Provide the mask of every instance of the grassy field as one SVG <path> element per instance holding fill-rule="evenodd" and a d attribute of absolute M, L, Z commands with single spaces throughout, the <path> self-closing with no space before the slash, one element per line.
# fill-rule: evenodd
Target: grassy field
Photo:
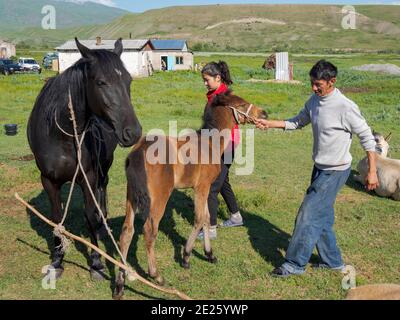
<path fill-rule="evenodd" d="M 341 287 L 342 275 L 326 271 L 316 271 L 309 268 L 303 276 L 285 280 L 272 278 L 268 273 L 282 262 L 292 231 L 297 211 L 309 182 L 312 166 L 311 156 L 312 140 L 311 127 L 293 133 L 255 131 L 255 169 L 251 176 L 230 176 L 245 222 L 245 226 L 229 230 L 218 230 L 218 239 L 213 242 L 213 249 L 220 262 L 215 266 L 204 261 L 202 245 L 197 242 L 192 259 L 192 269 L 184 270 L 179 264 L 181 251 L 193 223 L 192 191 L 178 191 L 173 194 L 162 222 L 156 248 L 160 270 L 169 284 L 197 299 L 342 299 L 346 293 Z M 15 123 L 19 124 L 19 134 L 13 138 L 0 133 L 0 299 L 110 299 L 112 281 L 92 282 L 89 277 L 86 248 L 76 243 L 66 255 L 64 276 L 57 284 L 57 290 L 42 290 L 42 266 L 48 265 L 52 230 L 30 214 L 12 197 L 16 191 L 42 212 L 49 216 L 49 203 L 40 183 L 39 172 L 31 158 L 25 132 L 28 117 L 44 79 L 53 74 L 46 72 L 41 75 L 0 76 L 0 124 Z M 346 263 L 352 264 L 357 269 L 357 284 L 388 283 L 400 283 L 400 220 L 399 203 L 367 193 L 350 179 L 338 197 L 336 205 L 336 227 L 338 241 Z M 132 100 L 145 132 L 156 127 L 168 131 L 169 120 L 177 120 L 179 129 L 200 127 L 205 98 L 205 91 L 199 74 L 192 72 L 158 73 L 151 78 L 135 80 L 132 85 Z M 376 130 L 383 133 L 393 132 L 391 157 L 400 158 L 400 78 L 393 76 L 352 71 L 349 67 L 369 63 L 393 63 L 400 66 L 400 56 L 381 55 L 377 56 L 360 55 L 346 57 L 330 58 L 340 69 L 338 87 L 359 105 L 370 125 Z M 249 78 L 266 79 L 270 76 L 260 68 L 264 59 L 260 57 L 214 57 L 198 57 L 196 62 L 223 58 L 230 64 L 235 83 L 233 89 L 237 94 L 266 109 L 272 118 L 285 118 L 296 114 L 310 94 L 307 73 L 315 61 L 316 57 L 295 57 L 295 78 L 302 81 L 304 85 L 292 85 L 248 82 Z M 111 227 L 118 238 L 122 226 L 126 183 L 123 168 L 124 160 L 130 150 L 118 148 L 110 174 L 109 197 Z M 136 234 L 129 255 L 129 262 L 143 274 L 147 268 L 142 232 L 143 223 L 138 219 L 136 223 Z M 88 237 L 84 224 L 81 193 L 76 190 L 72 209 L 66 223 L 67 228 L 76 234 Z M 171 299 L 134 281 L 128 284 L 125 299 Z M 356 137 L 352 147 L 353 168 L 364 155 Z M 221 203 L 219 220 L 228 216 L 226 205 Z M 113 266 L 107 264 L 107 273 L 112 280 L 116 271 Z M 110 242 L 106 241 L 100 246 L 112 252 Z M 69 190 L 64 187 L 64 200 Z"/>

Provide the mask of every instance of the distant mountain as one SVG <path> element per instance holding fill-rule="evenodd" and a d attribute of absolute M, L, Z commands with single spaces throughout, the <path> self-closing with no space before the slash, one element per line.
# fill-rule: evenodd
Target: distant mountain
<path fill-rule="evenodd" d="M 16 42 L 23 41 L 37 46 L 46 45 L 54 47 L 75 36 L 84 39 L 94 39 L 97 35 L 105 39 L 130 38 L 164 38 L 187 39 L 192 50 L 199 51 L 229 51 L 268 52 L 278 50 L 287 50 L 293 52 L 331 52 L 364 51 L 385 51 L 400 52 L 400 6 L 390 5 L 356 6 L 356 30 L 346 30 L 342 28 L 343 13 L 342 6 L 328 5 L 215 5 L 213 6 L 187 6 L 150 10 L 140 14 L 128 14 L 107 23 L 103 21 L 102 25 L 95 25 L 46 31 L 39 28 L 31 28 L 22 32 L 8 33 L 8 38 Z"/>
<path fill-rule="evenodd" d="M 90 2 L 78 3 L 80 2 L 70 2 L 59 0 L 17 0 L 13 1 L 7 0 L 0 0 L 0 38 L 6 31 L 11 31 L 20 30 L 26 28 L 41 28 L 42 19 L 46 15 L 42 14 L 42 7 L 49 5 L 54 6 L 56 10 L 56 27 L 62 29 L 83 26 L 101 24 L 107 23 L 130 12 L 120 9 L 106 6 Z"/>

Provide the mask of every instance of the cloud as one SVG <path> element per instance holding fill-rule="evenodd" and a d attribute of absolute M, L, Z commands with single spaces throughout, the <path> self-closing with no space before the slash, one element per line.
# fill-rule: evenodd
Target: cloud
<path fill-rule="evenodd" d="M 81 4 L 88 2 L 91 2 L 103 5 L 112 7 L 116 7 L 116 5 L 114 1 L 112 0 L 63 0 L 66 2 L 70 2 L 74 3 Z"/>

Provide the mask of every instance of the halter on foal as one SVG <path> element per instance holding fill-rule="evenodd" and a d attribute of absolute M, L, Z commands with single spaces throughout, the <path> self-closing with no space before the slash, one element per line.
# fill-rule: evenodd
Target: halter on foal
<path fill-rule="evenodd" d="M 141 203 L 146 203 L 145 195 L 150 195 L 150 212 L 144 226 L 144 235 L 150 276 L 162 285 L 164 281 L 157 270 L 154 248 L 160 221 L 164 213 L 167 202 L 174 189 L 194 188 L 195 216 L 194 227 L 184 248 L 183 261 L 183 267 L 189 268 L 189 259 L 197 236 L 200 230 L 204 227 L 204 248 L 208 261 L 214 264 L 217 260 L 212 252 L 209 234 L 209 214 L 207 202 L 210 187 L 220 173 L 220 157 L 225 149 L 224 139 L 219 136 L 217 142 L 213 144 L 213 136 L 226 129 L 229 135 L 236 122 L 242 124 L 254 122 L 254 118 L 267 118 L 267 113 L 261 109 L 230 93 L 216 96 L 211 106 L 205 112 L 203 129 L 214 129 L 214 135 L 205 137 L 206 143 L 200 142 L 204 136 L 200 130 L 196 132 L 195 139 L 189 139 L 189 142 L 172 137 L 157 136 L 157 143 L 165 142 L 167 152 L 166 159 L 173 153 L 179 160 L 175 163 L 153 163 L 150 158 L 151 150 L 155 143 L 153 137 L 145 137 L 140 140 L 128 157 L 126 163 L 126 172 L 128 181 L 126 215 L 120 238 L 121 253 L 126 257 L 133 235 L 134 215 L 138 207 L 142 207 Z M 114 298 L 122 298 L 125 278 L 124 271 L 120 271 L 117 277 Z M 186 154 L 189 149 L 198 151 L 194 157 L 197 161 L 193 163 L 184 163 L 180 161 Z M 213 162 L 210 156 L 214 151 L 219 151 L 217 161 Z M 207 161 L 202 161 L 205 157 Z"/>

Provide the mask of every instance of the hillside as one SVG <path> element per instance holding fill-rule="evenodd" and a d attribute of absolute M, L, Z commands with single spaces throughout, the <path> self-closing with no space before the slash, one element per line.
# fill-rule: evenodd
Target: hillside
<path fill-rule="evenodd" d="M 101 26 L 87 26 L 78 28 L 49 31 L 38 29 L 31 29 L 26 34 L 16 33 L 9 35 L 17 41 L 33 39 L 51 44 L 55 46 L 75 36 L 82 38 L 94 38 L 99 35 L 104 38 L 113 39 L 119 37 L 128 38 L 131 32 L 133 38 L 172 38 L 187 39 L 191 48 L 197 51 L 235 51 L 262 52 L 276 50 L 289 50 L 293 52 L 300 52 L 371 51 L 375 50 L 400 52 L 400 6 L 357 6 L 357 30 L 344 30 L 341 26 L 343 16 L 341 6 L 325 5 L 215 5 L 213 6 L 197 6 L 173 7 L 155 10 L 151 10 L 141 14 L 127 14 Z"/>
<path fill-rule="evenodd" d="M 80 4 L 68 2 L 51 0 L 20 0 L 14 1 L 4 0 L 0 0 L 0 38 L 4 31 L 19 30 L 32 27 L 41 28 L 41 22 L 44 16 L 41 12 L 43 7 L 47 5 L 51 5 L 55 7 L 56 11 L 56 16 L 57 28 L 70 28 L 80 26 L 107 23 L 129 12 L 117 8 L 113 8 L 89 2 Z"/>

